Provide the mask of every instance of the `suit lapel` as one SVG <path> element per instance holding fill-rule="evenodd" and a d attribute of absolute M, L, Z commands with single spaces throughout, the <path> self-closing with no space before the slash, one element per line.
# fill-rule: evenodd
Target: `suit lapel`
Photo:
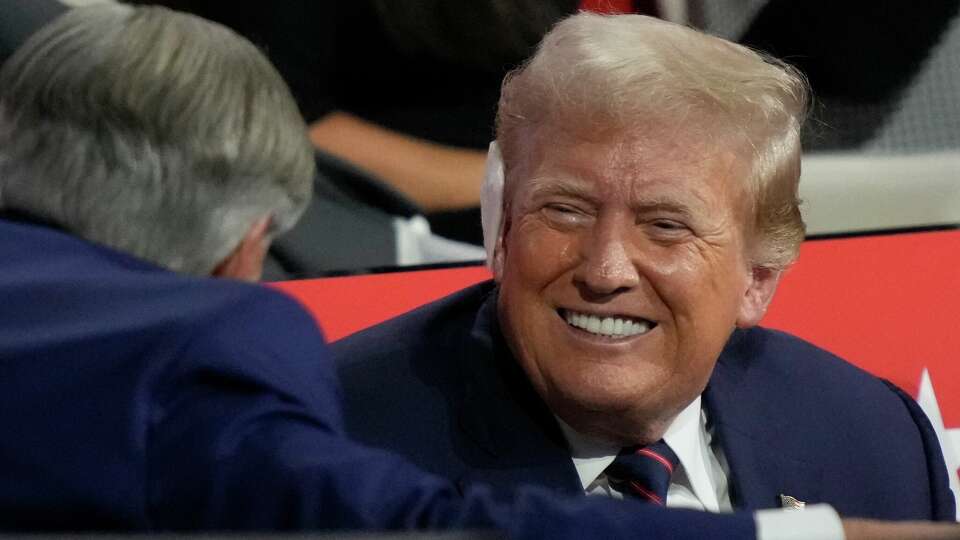
<path fill-rule="evenodd" d="M 754 347 L 750 331 L 738 331 L 734 333 L 718 362 L 704 395 L 704 402 L 713 430 L 715 443 L 722 448 L 730 469 L 729 481 L 731 500 L 735 508 L 750 510 L 779 507 L 781 494 L 793 496 L 800 501 L 818 502 L 822 476 L 821 468 L 816 464 L 805 461 L 790 441 L 794 434 L 786 420 L 775 412 L 781 404 L 765 402 L 756 390 L 769 383 L 763 368 L 763 358 Z"/>
<path fill-rule="evenodd" d="M 565 440 L 552 415 L 536 393 L 510 352 L 499 329 L 496 314 L 496 289 L 489 295 L 479 311 L 468 338 L 463 343 L 460 356 L 460 382 L 463 399 L 459 401 L 458 420 L 465 436 L 478 450 L 467 472 L 460 481 L 461 486 L 475 482 L 487 483 L 502 493 L 512 492 L 519 484 L 533 484 L 561 492 L 583 493 Z"/>

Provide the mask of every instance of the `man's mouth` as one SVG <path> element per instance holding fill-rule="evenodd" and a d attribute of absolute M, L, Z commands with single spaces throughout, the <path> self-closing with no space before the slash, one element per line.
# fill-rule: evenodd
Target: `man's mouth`
<path fill-rule="evenodd" d="M 655 327 L 656 323 L 640 318 L 621 316 L 600 316 L 563 309 L 561 315 L 569 325 L 595 335 L 606 337 L 619 338 L 630 337 L 647 333 Z"/>

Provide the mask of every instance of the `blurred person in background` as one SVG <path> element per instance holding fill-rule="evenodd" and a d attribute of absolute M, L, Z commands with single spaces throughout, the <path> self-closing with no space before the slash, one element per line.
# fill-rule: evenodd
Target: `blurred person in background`
<path fill-rule="evenodd" d="M 397 191 L 427 215 L 434 231 L 447 237 L 476 244 L 482 243 L 478 209 L 486 147 L 493 138 L 493 121 L 502 77 L 531 53 L 534 46 L 554 22 L 578 9 L 576 0 L 509 0 L 396 2 L 389 0 L 319 2 L 300 0 L 277 6 L 261 3 L 240 6 L 211 0 L 164 0 L 160 3 L 224 23 L 262 45 L 289 83 L 310 126 L 311 139 L 321 151 L 337 156 Z"/>

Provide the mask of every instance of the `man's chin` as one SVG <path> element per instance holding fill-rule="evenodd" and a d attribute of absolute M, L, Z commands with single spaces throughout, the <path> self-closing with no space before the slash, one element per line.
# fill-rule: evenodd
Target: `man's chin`
<path fill-rule="evenodd" d="M 575 418 L 563 419 L 567 424 L 577 432 L 595 439 L 610 442 L 619 446 L 647 445 L 661 439 L 669 426 L 672 418 L 633 418 L 628 415 L 619 415 L 598 412 L 592 415 L 580 415 Z"/>
<path fill-rule="evenodd" d="M 677 412 L 683 408 L 672 401 L 651 401 L 638 403 L 637 396 L 651 395 L 652 391 L 641 388 L 614 390 L 602 386 L 580 387 L 576 391 L 565 394 L 562 400 L 555 399 L 548 401 L 548 405 L 553 411 L 578 432 L 607 440 L 637 444 L 654 437 L 651 442 L 659 439 Z"/>

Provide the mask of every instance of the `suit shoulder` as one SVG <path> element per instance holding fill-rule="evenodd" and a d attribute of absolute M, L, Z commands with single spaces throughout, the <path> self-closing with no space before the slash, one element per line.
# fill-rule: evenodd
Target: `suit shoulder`
<path fill-rule="evenodd" d="M 323 339 L 316 321 L 302 305 L 292 297 L 267 285 L 250 283 L 227 279 L 199 278 L 170 273 L 155 274 L 149 281 L 141 278 L 139 283 L 152 291 L 150 296 L 172 313 L 190 313 L 189 329 L 199 330 L 202 326 L 207 333 L 222 332 L 242 334 L 252 331 L 264 334 L 274 333 L 275 337 L 299 335 L 310 340 Z"/>
<path fill-rule="evenodd" d="M 209 342 L 217 346 L 233 348 L 249 346 L 251 351 L 274 349 L 279 360 L 286 361 L 293 358 L 325 355 L 326 349 L 320 328 L 315 320 L 297 300 L 268 286 L 223 280 L 205 280 L 194 291 L 200 298 L 204 298 L 210 307 L 201 320 L 196 321 L 197 339 Z"/>
<path fill-rule="evenodd" d="M 292 298 L 267 286 L 226 282 L 204 287 L 205 294 L 220 297 L 212 302 L 218 306 L 209 310 L 202 319 L 197 319 L 176 356 L 176 361 L 163 378 L 165 392 L 175 395 L 201 374 L 206 384 L 213 388 L 246 388 L 248 392 L 272 393 L 290 401 L 309 405 L 312 410 L 322 415 L 328 425 L 340 427 L 339 390 L 323 337 L 314 319 Z"/>
<path fill-rule="evenodd" d="M 755 328 L 737 332 L 728 345 L 725 355 L 732 352 L 732 357 L 750 369 L 775 370 L 790 378 L 810 378 L 833 384 L 867 384 L 876 385 L 877 389 L 885 387 L 878 378 L 835 354 L 801 338 L 782 331 L 763 328 Z"/>
<path fill-rule="evenodd" d="M 382 359 L 395 362 L 402 358 L 427 355 L 432 357 L 461 344 L 465 335 L 469 333 L 479 310 L 495 288 L 493 283 L 489 281 L 462 290 L 335 342 L 330 346 L 334 360 L 341 372 Z"/>
<path fill-rule="evenodd" d="M 456 404 L 464 394 L 462 386 L 466 347 L 473 348 L 474 330 L 493 288 L 491 284 L 482 284 L 464 290 L 332 344 L 336 373 L 343 390 L 343 409 L 347 432 L 358 441 L 374 446 L 388 448 L 405 456 L 426 470 L 452 478 L 462 473 L 463 465 L 452 449 L 459 429 L 455 428 Z"/>
<path fill-rule="evenodd" d="M 886 423 L 889 427 L 897 423 L 912 431 L 916 428 L 914 416 L 905 404 L 902 392 L 891 383 L 878 377 L 826 350 L 800 338 L 781 331 L 759 328 L 740 332 L 733 338 L 724 354 L 724 360 L 733 360 L 754 389 L 761 388 L 760 398 L 768 403 L 780 403 L 790 407 L 811 410 L 832 410 L 838 422 L 841 417 L 876 426 Z"/>

